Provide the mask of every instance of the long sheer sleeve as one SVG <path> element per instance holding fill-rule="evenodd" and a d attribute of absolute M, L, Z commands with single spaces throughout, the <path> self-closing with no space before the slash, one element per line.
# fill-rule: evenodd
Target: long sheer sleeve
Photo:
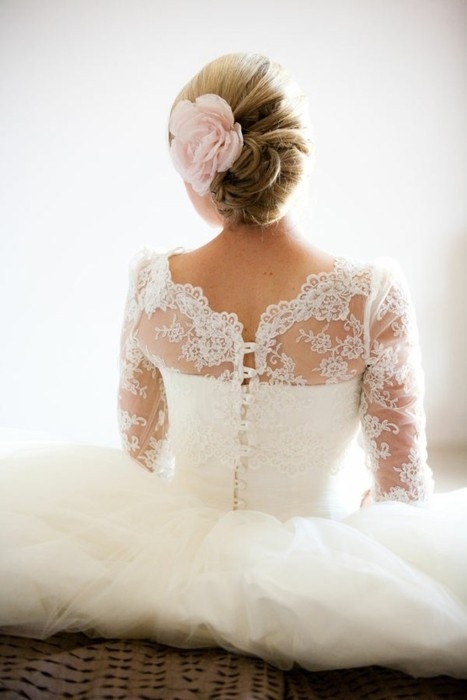
<path fill-rule="evenodd" d="M 164 475 L 164 464 L 167 460 L 167 439 L 168 415 L 163 380 L 159 369 L 145 354 L 138 336 L 138 329 L 144 313 L 141 302 L 141 297 L 145 282 L 145 270 L 149 261 L 142 256 L 132 266 L 130 273 L 130 284 L 126 303 L 123 327 L 121 337 L 120 364 L 120 377 L 118 401 L 119 426 L 123 449 L 146 468 Z"/>
<path fill-rule="evenodd" d="M 426 463 L 425 419 L 423 405 L 424 384 L 415 318 L 403 276 L 391 260 L 383 265 L 375 265 L 371 295 L 367 306 L 365 323 L 366 363 L 362 386 L 361 413 L 362 431 L 372 478 L 371 494 L 374 501 L 395 500 L 405 502 L 422 502 L 428 499 L 433 488 L 431 472 Z"/>

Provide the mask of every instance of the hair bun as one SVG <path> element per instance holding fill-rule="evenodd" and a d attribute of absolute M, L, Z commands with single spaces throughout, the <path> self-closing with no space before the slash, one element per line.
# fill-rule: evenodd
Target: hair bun
<path fill-rule="evenodd" d="M 243 149 L 233 166 L 225 173 L 218 174 L 212 183 L 211 190 L 213 199 L 221 216 L 228 219 L 235 218 L 239 215 L 246 224 L 245 218 L 248 217 L 248 223 L 261 224 L 269 223 L 272 211 L 275 208 L 267 192 L 274 188 L 281 174 L 281 158 L 277 150 L 259 135 L 249 134 L 244 137 Z"/>
<path fill-rule="evenodd" d="M 185 99 L 195 100 L 200 94 L 213 93 L 222 97 L 230 106 L 236 122 L 241 125 L 243 137 L 243 148 L 229 169 L 214 176 L 209 188 L 214 202 L 221 216 L 235 224 L 267 225 L 278 220 L 283 216 L 291 196 L 302 179 L 306 169 L 306 163 L 311 152 L 311 142 L 308 135 L 309 127 L 308 117 L 304 109 L 304 97 L 292 79 L 282 68 L 265 57 L 255 54 L 231 54 L 221 57 L 204 67 L 184 89 L 176 100 Z"/>

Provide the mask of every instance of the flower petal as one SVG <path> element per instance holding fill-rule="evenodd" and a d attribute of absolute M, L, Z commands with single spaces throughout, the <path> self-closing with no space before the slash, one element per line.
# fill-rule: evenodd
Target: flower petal
<path fill-rule="evenodd" d="M 170 149 L 175 168 L 186 182 L 190 183 L 195 191 L 200 194 L 205 194 L 217 172 L 225 172 L 231 167 L 240 154 L 243 147 L 243 137 L 240 123 L 235 123 L 233 112 L 228 103 L 217 94 L 205 94 L 198 97 L 194 103 L 188 100 L 179 101 L 172 112 L 168 126 L 173 137 Z"/>

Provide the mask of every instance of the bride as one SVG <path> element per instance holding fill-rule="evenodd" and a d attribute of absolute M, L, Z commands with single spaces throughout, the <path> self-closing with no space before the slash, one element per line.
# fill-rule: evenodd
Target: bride
<path fill-rule="evenodd" d="M 170 153 L 196 211 L 222 232 L 197 250 L 142 251 L 132 264 L 122 337 L 119 412 L 123 451 L 70 445 L 17 451 L 0 462 L 0 625 L 5 633 L 43 637 L 65 630 L 83 630 L 91 635 L 143 637 L 183 647 L 218 646 L 258 656 L 284 669 L 296 663 L 312 670 L 379 664 L 424 676 L 443 674 L 467 678 L 467 490 L 436 497 L 426 458 L 421 367 L 414 316 L 402 273 L 391 259 L 368 262 L 333 256 L 310 245 L 293 216 L 293 200 L 306 174 L 312 148 L 304 97 L 292 79 L 275 63 L 257 54 L 230 54 L 209 63 L 182 89 L 172 108 L 169 124 Z"/>

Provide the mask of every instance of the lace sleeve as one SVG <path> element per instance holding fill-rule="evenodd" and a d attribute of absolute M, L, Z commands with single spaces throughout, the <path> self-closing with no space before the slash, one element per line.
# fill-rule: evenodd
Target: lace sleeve
<path fill-rule="evenodd" d="M 148 259 L 142 254 L 134 264 L 130 273 L 130 282 L 125 311 L 121 340 L 120 365 L 120 377 L 118 403 L 119 426 L 123 449 L 148 469 L 164 475 L 164 469 L 168 421 L 167 407 L 163 381 L 160 371 L 143 352 L 138 337 L 138 327 L 142 314 L 141 296 L 147 282 Z"/>
<path fill-rule="evenodd" d="M 391 260 L 383 265 L 374 267 L 372 290 L 367 306 L 365 322 L 366 358 L 366 369 L 363 376 L 361 407 L 362 432 L 370 469 L 373 476 L 371 494 L 374 501 L 396 500 L 408 503 L 421 502 L 428 500 L 433 488 L 431 471 L 426 464 L 425 418 L 423 407 L 423 378 L 415 318 L 403 276 Z"/>

